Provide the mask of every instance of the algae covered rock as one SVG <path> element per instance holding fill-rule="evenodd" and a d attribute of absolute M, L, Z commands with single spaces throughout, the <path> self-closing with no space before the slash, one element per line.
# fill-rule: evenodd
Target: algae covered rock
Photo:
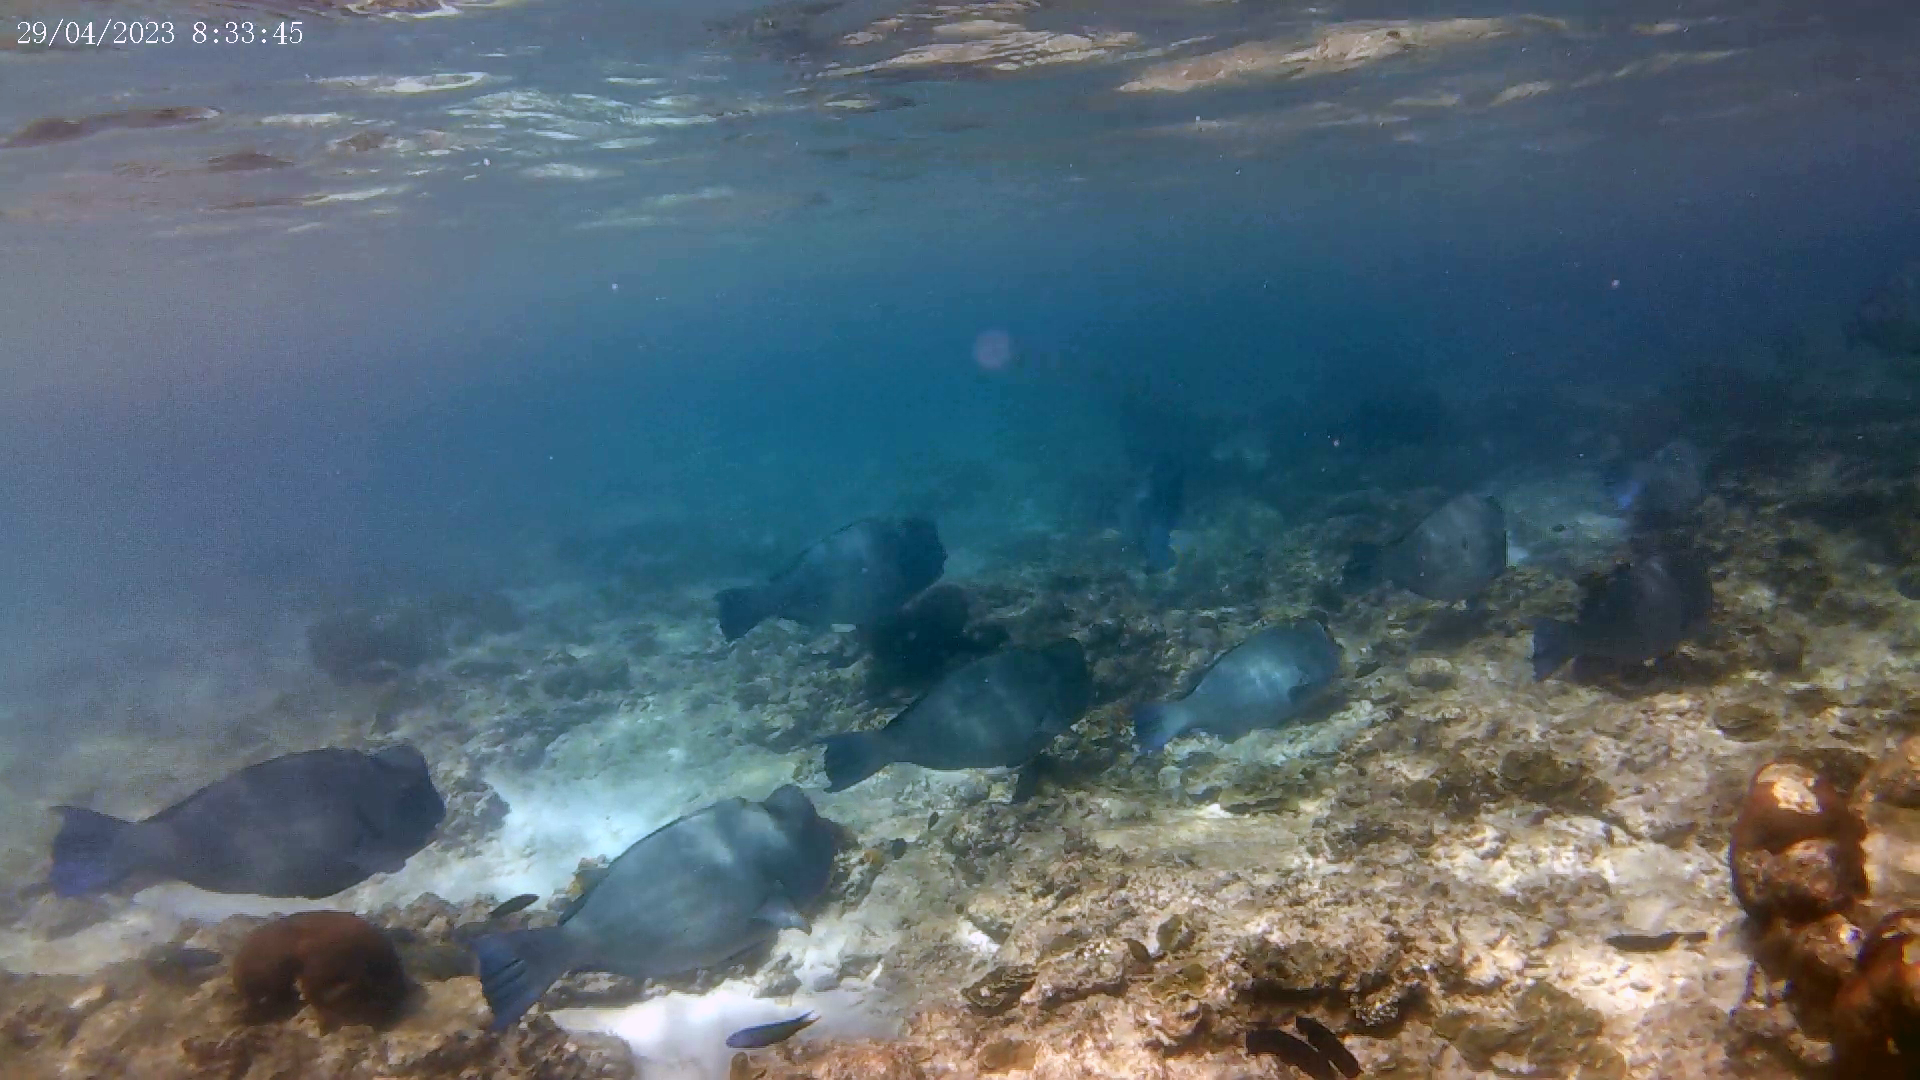
<path fill-rule="evenodd" d="M 1735 895 L 1748 913 L 1762 920 L 1778 916 L 1802 922 L 1842 909 L 1867 891 L 1860 845 L 1864 829 L 1831 782 L 1805 765 L 1776 761 L 1756 770 L 1735 826 L 1729 852 Z"/>
<path fill-rule="evenodd" d="M 307 636 L 308 652 L 316 667 L 340 684 L 388 681 L 445 654 L 445 642 L 439 622 L 427 611 L 409 606 L 386 612 L 354 609 L 322 618 L 309 629 Z"/>
<path fill-rule="evenodd" d="M 1496 1066 L 1496 1059 L 1503 1056 L 1524 1060 L 1528 1069 L 1524 1075 L 1559 1077 L 1582 1080 L 1620 1080 L 1627 1075 L 1626 1060 L 1604 1040 L 1604 1023 L 1600 1014 L 1565 992 L 1543 982 L 1535 982 L 1518 995 L 1509 1015 L 1490 1015 L 1468 1011 L 1449 1012 L 1435 1019 L 1434 1031 L 1451 1042 L 1470 1066 L 1479 1070 L 1510 1071 Z"/>

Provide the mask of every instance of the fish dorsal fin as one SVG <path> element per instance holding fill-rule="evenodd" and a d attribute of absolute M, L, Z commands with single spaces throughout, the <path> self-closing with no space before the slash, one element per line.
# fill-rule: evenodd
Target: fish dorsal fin
<path fill-rule="evenodd" d="M 783 892 L 776 891 L 767 897 L 754 914 L 754 918 L 782 929 L 792 928 L 805 931 L 810 929 L 809 921 L 797 910 Z"/>

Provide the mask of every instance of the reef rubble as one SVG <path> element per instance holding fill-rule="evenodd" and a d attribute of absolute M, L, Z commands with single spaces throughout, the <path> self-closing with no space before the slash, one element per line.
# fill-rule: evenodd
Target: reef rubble
<path fill-rule="evenodd" d="M 1287 494 L 1201 509 L 1177 567 L 1154 578 L 1130 568 L 1096 529 L 1024 536 L 973 561 L 943 604 L 942 639 L 1028 644 L 1072 634 L 1093 668 L 1093 707 L 1029 776 L 896 769 L 818 803 L 849 841 L 810 934 L 795 930 L 722 970 L 650 982 L 574 976 L 525 1024 L 493 1037 L 463 943 L 501 894 L 540 890 L 549 900 L 512 918 L 546 920 L 635 834 L 716 795 L 822 784 L 820 736 L 885 723 L 949 657 L 937 649 L 904 680 L 856 634 L 768 623 L 730 646 L 721 640 L 705 585 L 527 590 L 516 617 L 383 668 L 380 682 L 320 683 L 273 715 L 329 718 L 324 726 L 275 725 L 267 742 L 410 740 L 428 755 L 450 807 L 443 837 L 404 870 L 329 900 L 391 934 L 417 991 L 391 1025 L 320 1027 L 313 1010 L 249 1024 L 224 969 L 257 916 L 182 920 L 164 940 L 83 974 L 14 974 L 0 981 L 0 1071 L 11 1077 L 569 1078 L 674 1075 L 616 1038 L 588 1033 L 575 1014 L 725 988 L 766 999 L 838 994 L 868 1015 L 864 1031 L 823 1022 L 787 1043 L 719 1058 L 731 1078 L 988 1076 L 1174 1078 L 1268 1076 L 1286 1067 L 1246 1052 L 1246 1033 L 1312 1018 L 1338 1034 L 1368 1075 L 1399 1077 L 1790 1077 L 1885 1054 L 1910 974 L 1899 964 L 1920 890 L 1920 643 L 1906 579 L 1920 563 L 1920 496 L 1905 465 L 1920 438 L 1888 413 L 1833 405 L 1798 436 L 1750 423 L 1734 386 L 1721 419 L 1697 435 L 1721 460 L 1689 530 L 1713 557 L 1713 625 L 1659 662 L 1605 674 L 1532 680 L 1528 625 L 1574 606 L 1579 573 L 1604 571 L 1624 541 L 1593 476 L 1509 476 L 1501 495 L 1524 555 L 1470 607 L 1332 585 L 1351 546 L 1432 507 L 1444 492 L 1369 490 L 1347 478 L 1254 477 Z M 1129 708 L 1168 696 L 1252 629 L 1290 618 L 1319 618 L 1347 650 L 1343 685 L 1301 722 L 1229 741 L 1189 736 L 1148 757 L 1132 749 Z M 119 901 L 69 901 L 16 889 L 11 920 L 49 949 L 131 916 Z M 218 745 L 200 766 L 214 772 L 262 748 L 258 740 Z M 23 967 L 75 971 L 31 950 Z"/>

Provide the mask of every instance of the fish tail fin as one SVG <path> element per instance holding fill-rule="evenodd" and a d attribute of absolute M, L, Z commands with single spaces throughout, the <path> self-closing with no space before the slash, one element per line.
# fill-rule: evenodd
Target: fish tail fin
<path fill-rule="evenodd" d="M 544 994 L 551 984 L 572 969 L 573 957 L 564 927 L 557 926 L 485 935 L 474 940 L 472 947 L 478 959 L 483 993 L 493 1016 L 488 1029 L 498 1032 L 509 1028 Z"/>
<path fill-rule="evenodd" d="M 1531 661 L 1535 681 L 1546 679 L 1571 659 L 1574 651 L 1572 628 L 1569 624 L 1557 620 L 1543 618 L 1535 620 L 1532 629 L 1532 648 Z"/>
<path fill-rule="evenodd" d="M 1163 748 L 1187 726 L 1185 717 L 1175 703 L 1149 703 L 1136 706 L 1132 714 L 1135 743 L 1142 755 L 1156 753 Z"/>
<path fill-rule="evenodd" d="M 1342 571 L 1342 584 L 1347 590 L 1357 592 L 1369 588 L 1381 579 L 1381 557 L 1384 549 L 1380 544 L 1360 543 L 1354 546 Z"/>
<path fill-rule="evenodd" d="M 723 590 L 716 595 L 721 631 L 727 641 L 733 641 L 744 635 L 773 613 L 770 590 L 763 587 L 743 587 Z"/>
<path fill-rule="evenodd" d="M 122 838 L 133 823 L 80 807 L 59 806 L 54 808 L 61 816 L 61 826 L 52 844 L 52 866 L 48 881 L 58 896 L 71 897 L 104 891 L 127 877 L 134 868 L 129 865 Z"/>
<path fill-rule="evenodd" d="M 878 733 L 869 731 L 840 734 L 826 737 L 822 742 L 825 749 L 825 768 L 829 782 L 828 792 L 838 792 L 858 784 L 892 763 L 894 759 L 885 742 Z"/>

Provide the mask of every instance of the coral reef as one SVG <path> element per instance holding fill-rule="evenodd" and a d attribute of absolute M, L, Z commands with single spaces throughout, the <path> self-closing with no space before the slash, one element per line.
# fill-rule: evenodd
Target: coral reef
<path fill-rule="evenodd" d="M 442 654 L 444 647 L 437 622 L 424 610 L 408 607 L 392 612 L 378 613 L 360 608 L 322 618 L 309 629 L 307 641 L 313 664 L 340 684 L 388 681 Z"/>
<path fill-rule="evenodd" d="M 629 1050 L 616 1040 L 568 1034 L 544 1017 L 500 1036 L 483 1034 L 486 1005 L 464 965 L 450 972 L 430 961 L 435 950 L 461 951 L 449 935 L 461 911 L 429 897 L 405 910 L 381 913 L 397 923 L 386 932 L 410 939 L 400 949 L 423 984 L 406 1009 L 382 1028 L 355 1022 L 329 1028 L 315 1008 L 270 1023 L 248 1023 L 250 1002 L 232 979 L 213 978 L 207 965 L 180 960 L 210 950 L 168 945 L 141 959 L 111 965 L 91 976 L 0 976 L 0 1065 L 11 1080 L 43 1080 L 80 1075 L 107 1080 L 202 1080 L 206 1078 L 297 1076 L 304 1080 L 392 1080 L 629 1080 L 636 1075 Z M 279 926 L 235 918 L 194 935 L 221 951 L 234 952 L 237 978 L 252 934 Z M 311 955 L 310 939 L 297 943 Z M 359 945 L 372 944 L 356 930 Z"/>
<path fill-rule="evenodd" d="M 507 597 L 493 592 L 441 593 L 424 602 L 401 601 L 381 609 L 353 608 L 327 615 L 314 622 L 307 632 L 308 653 L 315 666 L 341 685 L 388 682 L 446 655 L 450 646 L 466 646 L 485 636 L 512 633 L 525 625 L 519 611 Z"/>
<path fill-rule="evenodd" d="M 1774 761 L 1757 770 L 1733 827 L 1729 853 L 1735 897 L 1749 914 L 1762 921 L 1778 918 L 1806 923 L 1846 909 L 1868 890 L 1861 848 L 1863 827 L 1831 783 L 1806 765 Z"/>
<path fill-rule="evenodd" d="M 398 950 L 379 930 L 358 916 L 347 912 L 315 911 L 294 914 L 268 923 L 247 936 L 233 960 L 233 980 L 247 1018 L 258 1021 L 281 1019 L 297 1010 L 303 1002 L 313 1009 L 324 1029 L 351 1023 L 382 1026 L 397 1018 L 410 988 Z"/>
<path fill-rule="evenodd" d="M 1903 962 L 1920 897 L 1920 643 L 1901 576 L 1920 563 L 1920 498 L 1901 459 L 1920 439 L 1885 414 L 1832 409 L 1806 430 L 1756 424 L 1730 409 L 1698 436 L 1719 462 L 1688 530 L 1711 557 L 1717 610 L 1707 630 L 1645 666 L 1537 684 L 1527 677 L 1531 620 L 1572 606 L 1580 573 L 1610 566 L 1627 538 L 1595 475 L 1518 476 L 1500 490 L 1516 542 L 1529 552 L 1468 609 L 1385 590 L 1350 596 L 1332 585 L 1353 544 L 1446 498 L 1441 489 L 1381 487 L 1402 465 L 1307 455 L 1235 473 L 1233 498 L 1195 504 L 1192 546 L 1166 575 L 1140 575 L 1096 527 L 1016 537 L 967 559 L 962 583 L 932 591 L 898 654 L 853 634 L 772 624 L 727 647 L 713 625 L 709 589 L 605 574 L 526 602 L 527 616 L 456 632 L 428 619 L 445 651 L 412 663 L 365 661 L 388 680 L 324 699 L 357 738 L 404 737 L 427 752 L 450 807 L 442 836 L 401 876 L 343 898 L 390 938 L 420 990 L 387 1028 L 323 1024 L 317 1009 L 249 1028 L 231 980 L 209 977 L 199 949 L 232 955 L 253 920 L 189 925 L 172 949 L 84 976 L 13 976 L 0 987 L 0 1032 L 21 1075 L 417 1077 L 623 1077 L 633 1064 L 606 1044 L 553 1025 L 688 995 L 798 998 L 822 1020 L 793 1039 L 732 1057 L 731 1076 L 779 1078 L 973 1076 L 1215 1078 L 1273 1074 L 1281 1064 L 1247 1052 L 1250 1031 L 1334 1032 L 1367 1075 L 1720 1078 L 1788 1076 L 1835 1065 L 1873 1077 L 1901 1065 L 1916 983 Z M 1055 745 L 1032 793 L 1014 776 L 895 769 L 820 804 L 853 833 L 810 934 L 794 931 L 713 971 L 649 982 L 583 977 L 562 983 L 522 1029 L 492 1038 L 464 944 L 483 926 L 543 926 L 592 880 L 596 860 L 716 793 L 821 784 L 820 737 L 877 726 L 912 698 L 923 646 L 1001 634 L 1018 646 L 1073 636 L 1093 668 L 1093 707 Z M 1130 748 L 1129 708 L 1176 694 L 1212 658 L 1258 629 L 1298 617 L 1322 620 L 1347 655 L 1330 698 L 1289 725 L 1233 739 L 1187 738 L 1144 760 Z M 87 935 L 130 915 L 121 907 L 22 894 L 8 913 L 37 944 Z M 548 898 L 490 923 L 487 888 Z M 445 880 L 464 890 L 392 908 Z M 308 704 L 276 722 L 335 715 Z M 871 1021 L 864 1030 L 835 1026 L 852 1010 Z"/>
<path fill-rule="evenodd" d="M 1920 1059 L 1920 958 L 1910 952 L 1920 937 L 1920 913 L 1900 910 L 1885 917 L 1867 936 L 1857 958 L 1857 969 L 1837 991 L 1833 1006 L 1834 1066 L 1839 1075 L 1877 1080 L 1895 1080 L 1912 1076 Z"/>

